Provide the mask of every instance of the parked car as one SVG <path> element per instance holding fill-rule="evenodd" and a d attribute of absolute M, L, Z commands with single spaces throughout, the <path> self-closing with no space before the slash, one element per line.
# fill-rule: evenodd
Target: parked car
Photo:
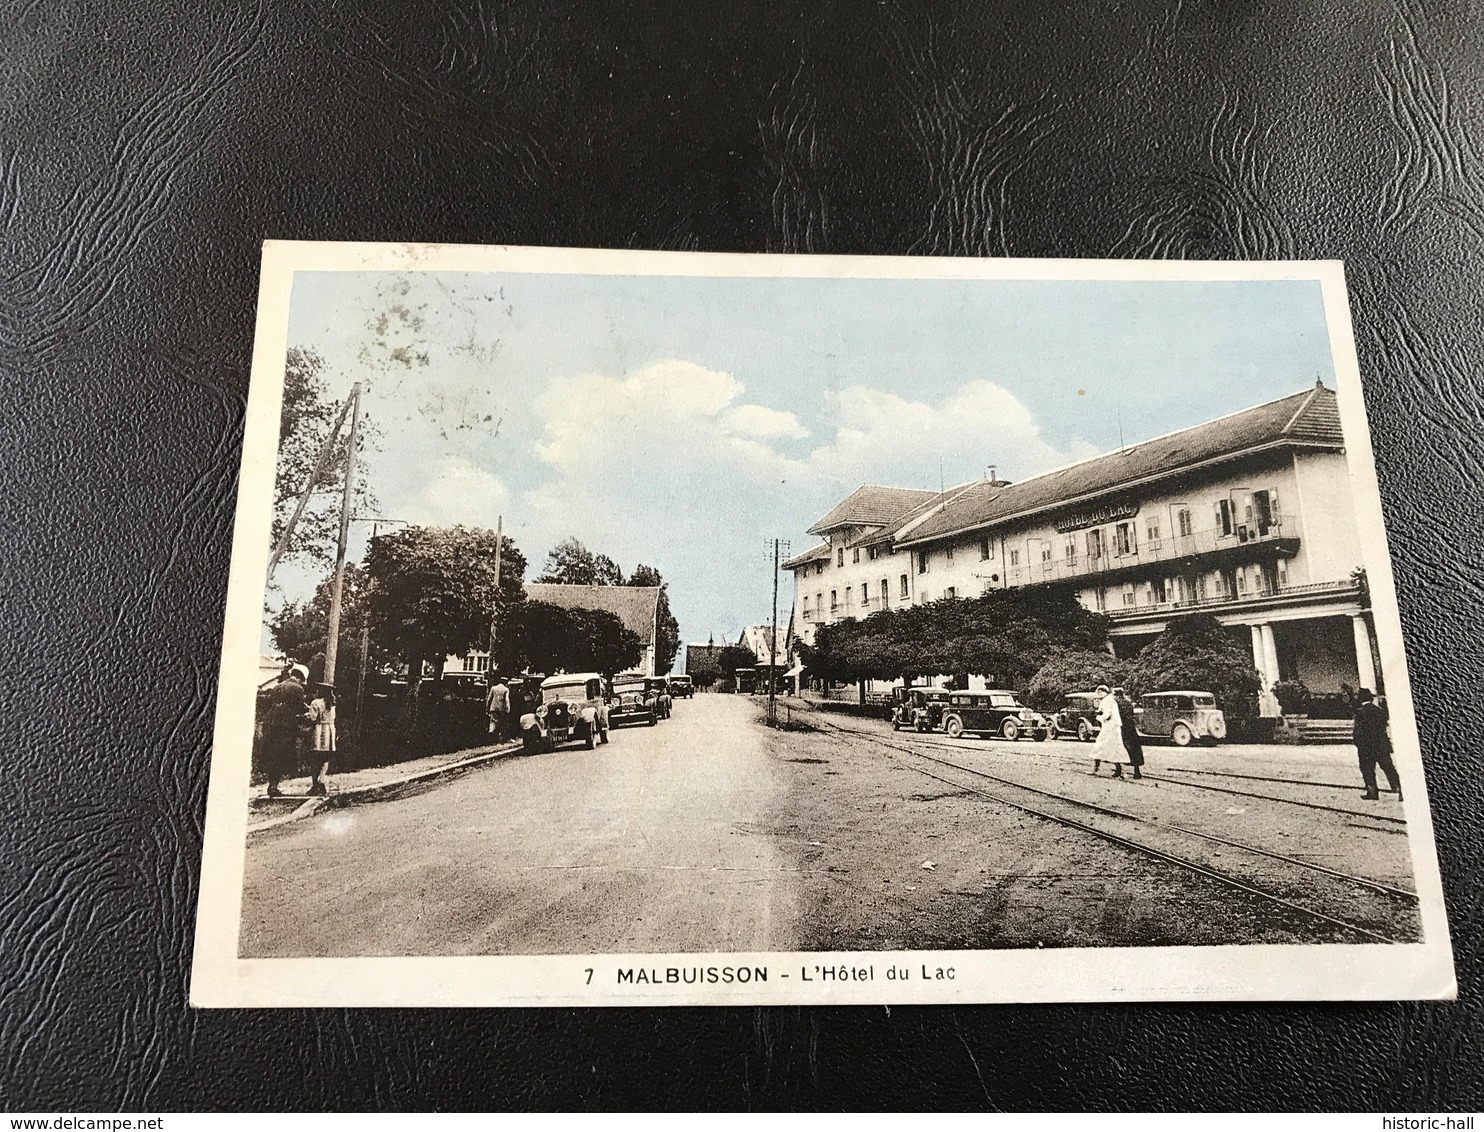
<path fill-rule="evenodd" d="M 441 688 L 433 676 L 423 677 L 421 693 L 426 694 L 436 689 L 441 691 L 445 697 L 463 700 L 484 702 L 488 687 L 486 673 L 458 671 L 443 673 Z"/>
<path fill-rule="evenodd" d="M 680 675 L 668 677 L 672 697 L 678 698 L 683 697 L 688 699 L 694 697 L 694 685 L 691 676 Z"/>
<path fill-rule="evenodd" d="M 1092 742 L 1101 730 L 1099 706 L 1101 697 L 1094 692 L 1074 692 L 1066 694 L 1064 706 L 1051 717 L 1052 730 L 1055 735 L 1075 735 L 1081 742 Z"/>
<path fill-rule="evenodd" d="M 941 724 L 944 706 L 948 698 L 948 692 L 932 687 L 897 687 L 892 689 L 892 701 L 891 722 L 894 730 L 900 730 L 905 727 L 921 732 L 937 729 Z"/>
<path fill-rule="evenodd" d="M 619 676 L 614 679 L 612 693 L 609 703 L 609 720 L 614 725 L 639 721 L 653 727 L 661 716 L 661 711 L 656 693 L 648 687 L 646 678 L 637 675 Z"/>
<path fill-rule="evenodd" d="M 523 742 L 527 752 L 549 751 L 564 743 L 582 741 L 588 749 L 607 742 L 610 723 L 609 711 L 603 694 L 603 679 L 598 673 L 552 675 L 540 684 L 540 702 L 533 710 L 522 715 L 519 722 Z"/>
<path fill-rule="evenodd" d="M 668 677 L 661 676 L 645 678 L 644 685 L 647 692 L 653 695 L 659 717 L 663 719 L 669 719 L 672 713 L 673 699 L 669 689 Z"/>
<path fill-rule="evenodd" d="M 1184 690 L 1144 694 L 1135 710 L 1137 730 L 1142 738 L 1167 739 L 1179 746 L 1187 746 L 1196 741 L 1214 745 L 1226 737 L 1227 728 L 1223 713 L 1216 705 L 1214 695 L 1208 692 Z"/>
<path fill-rule="evenodd" d="M 1045 717 L 1023 705 L 1013 691 L 989 690 L 984 692 L 949 692 L 947 703 L 942 710 L 942 726 L 948 736 L 955 738 L 967 733 L 980 735 L 993 734 L 1008 740 L 1015 740 L 1024 737 L 1044 742 L 1050 735 L 1050 723 Z"/>

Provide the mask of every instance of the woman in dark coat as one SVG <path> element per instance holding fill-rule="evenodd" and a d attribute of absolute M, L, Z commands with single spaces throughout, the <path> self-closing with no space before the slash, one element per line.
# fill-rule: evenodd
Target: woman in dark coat
<path fill-rule="evenodd" d="M 1123 744 L 1128 753 L 1134 779 L 1142 779 L 1141 768 L 1144 762 L 1142 743 L 1138 733 L 1134 708 L 1123 688 L 1114 688 L 1113 693 L 1118 703 L 1122 729 Z"/>

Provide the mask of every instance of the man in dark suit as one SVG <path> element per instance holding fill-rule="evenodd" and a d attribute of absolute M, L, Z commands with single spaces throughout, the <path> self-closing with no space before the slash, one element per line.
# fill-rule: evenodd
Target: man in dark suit
<path fill-rule="evenodd" d="M 1142 779 L 1141 767 L 1144 763 L 1144 756 L 1141 738 L 1138 733 L 1134 706 L 1123 688 L 1117 687 L 1111 691 L 1118 703 L 1121 725 L 1121 730 L 1124 746 L 1129 756 L 1133 779 Z"/>
<path fill-rule="evenodd" d="M 1388 729 L 1388 714 L 1385 708 L 1374 701 L 1373 693 L 1369 689 L 1361 688 L 1358 693 L 1353 725 L 1353 741 L 1356 746 L 1361 774 L 1365 785 L 1364 800 L 1377 800 L 1379 796 L 1376 778 L 1377 766 L 1385 775 L 1390 789 L 1397 794 L 1398 800 L 1402 798 L 1399 779 L 1392 760 L 1392 747 Z"/>

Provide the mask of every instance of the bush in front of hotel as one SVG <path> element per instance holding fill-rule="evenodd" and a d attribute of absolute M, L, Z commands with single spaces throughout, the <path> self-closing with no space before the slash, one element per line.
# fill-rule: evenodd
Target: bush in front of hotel
<path fill-rule="evenodd" d="M 1209 615 L 1192 615 L 1172 620 L 1167 629 L 1142 649 L 1132 661 L 1127 672 L 1126 686 L 1134 697 L 1155 692 L 1185 690 L 1211 692 L 1230 723 L 1241 723 L 1258 716 L 1257 696 L 1262 680 L 1252 664 L 1250 649 L 1239 642 L 1230 631 Z"/>

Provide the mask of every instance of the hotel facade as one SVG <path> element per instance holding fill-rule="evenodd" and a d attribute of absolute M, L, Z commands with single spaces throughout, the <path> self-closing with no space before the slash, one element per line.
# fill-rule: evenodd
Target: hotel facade
<path fill-rule="evenodd" d="M 1179 616 L 1208 613 L 1250 642 L 1253 664 L 1263 679 L 1262 713 L 1278 713 L 1270 688 L 1280 680 L 1298 679 L 1319 695 L 1337 696 L 1346 687 L 1379 690 L 1380 676 L 1341 426 L 1335 392 L 1319 385 L 1300 393 L 1017 482 L 990 477 L 941 492 L 862 486 L 809 528 L 822 542 L 785 563 L 795 578 L 794 640 L 812 643 L 818 625 L 888 609 L 1024 586 L 1060 587 L 1074 592 L 1084 606 L 1110 616 L 1112 646 L 1119 657 L 1132 656 Z"/>

